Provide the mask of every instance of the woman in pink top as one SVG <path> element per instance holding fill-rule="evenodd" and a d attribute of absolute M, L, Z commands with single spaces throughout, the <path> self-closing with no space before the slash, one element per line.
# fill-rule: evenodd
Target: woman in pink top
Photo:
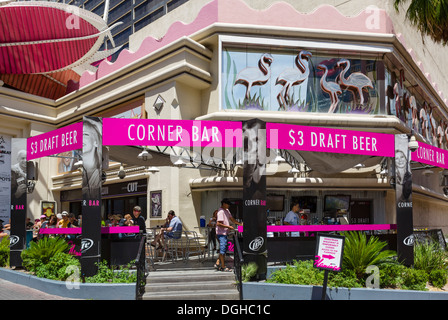
<path fill-rule="evenodd" d="M 227 199 L 223 199 L 221 202 L 221 207 L 218 211 L 217 215 L 216 228 L 216 236 L 219 242 L 219 255 L 218 259 L 220 263 L 220 267 L 218 263 L 214 266 L 220 271 L 233 271 L 230 269 L 225 267 L 225 254 L 227 250 L 227 244 L 228 242 L 227 237 L 229 230 L 234 230 L 233 226 L 230 225 L 230 221 L 238 225 L 242 225 L 243 224 L 235 220 L 228 209 L 229 209 L 231 202 Z"/>

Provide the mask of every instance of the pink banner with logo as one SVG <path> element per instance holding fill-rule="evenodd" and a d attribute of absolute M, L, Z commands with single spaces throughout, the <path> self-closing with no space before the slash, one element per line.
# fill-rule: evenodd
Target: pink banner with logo
<path fill-rule="evenodd" d="M 414 161 L 430 165 L 436 166 L 441 168 L 448 169 L 448 151 L 438 148 L 422 142 L 418 142 L 418 149 L 411 153 L 411 160 Z"/>
<path fill-rule="evenodd" d="M 127 145 L 150 146 L 183 146 L 218 147 L 242 147 L 242 123 L 233 121 L 196 121 L 198 120 L 138 119 L 103 118 L 103 145 Z"/>
<path fill-rule="evenodd" d="M 38 158 L 57 154 L 82 148 L 82 140 L 83 126 L 82 122 L 74 124 L 32 137 L 27 139 L 27 160 L 29 161 Z"/>
<path fill-rule="evenodd" d="M 375 133 L 369 132 L 338 129 L 319 127 L 304 126 L 279 123 L 266 123 L 267 133 L 267 148 L 281 149 L 336 153 L 353 154 L 376 156 L 394 157 L 394 135 L 390 134 Z"/>

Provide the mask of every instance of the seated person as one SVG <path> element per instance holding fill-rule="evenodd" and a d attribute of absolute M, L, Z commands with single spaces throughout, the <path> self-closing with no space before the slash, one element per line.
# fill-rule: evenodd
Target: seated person
<path fill-rule="evenodd" d="M 155 240 L 150 244 L 155 247 L 156 247 L 156 249 L 162 248 L 164 245 L 165 239 L 179 239 L 181 236 L 182 227 L 183 227 L 181 220 L 176 216 L 174 211 L 170 210 L 168 213 L 167 221 L 169 221 L 169 223 L 168 227 L 162 227 L 159 234 L 155 236 Z"/>

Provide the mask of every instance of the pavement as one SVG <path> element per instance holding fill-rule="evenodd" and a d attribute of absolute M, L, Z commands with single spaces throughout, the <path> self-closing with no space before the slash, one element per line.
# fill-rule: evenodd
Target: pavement
<path fill-rule="evenodd" d="M 48 294 L 39 290 L 31 288 L 8 281 L 0 279 L 0 300 L 74 300 L 54 295 Z"/>

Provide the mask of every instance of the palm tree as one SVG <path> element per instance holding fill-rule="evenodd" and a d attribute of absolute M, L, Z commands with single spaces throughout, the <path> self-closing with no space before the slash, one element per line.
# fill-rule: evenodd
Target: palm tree
<path fill-rule="evenodd" d="M 412 24 L 416 26 L 423 35 L 428 35 L 431 39 L 437 43 L 441 43 L 445 46 L 448 42 L 448 0 L 411 0 L 406 13 L 406 16 Z M 395 0 L 394 3 L 395 10 L 399 11 L 399 6 L 405 4 L 409 0 Z"/>

